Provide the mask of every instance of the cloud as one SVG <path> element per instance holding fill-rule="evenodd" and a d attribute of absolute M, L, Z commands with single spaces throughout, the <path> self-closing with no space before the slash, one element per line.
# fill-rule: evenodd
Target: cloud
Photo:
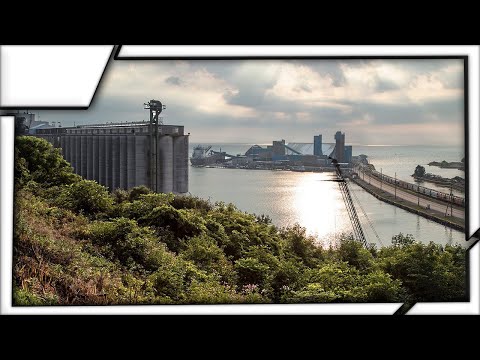
<path fill-rule="evenodd" d="M 108 69 L 91 108 L 87 111 L 42 111 L 41 120 L 60 121 L 66 126 L 82 123 L 103 123 L 107 121 L 135 121 L 148 119 L 148 114 L 142 104 L 150 99 L 160 99 L 166 106 L 163 115 L 165 123 L 183 124 L 196 142 L 225 141 L 268 142 L 276 138 L 284 138 L 288 141 L 310 142 L 313 134 L 322 133 L 329 139 L 339 129 L 347 132 L 348 141 L 376 143 L 425 143 L 462 142 L 463 136 L 453 139 L 451 135 L 463 132 L 463 60 L 446 59 L 404 60 L 260 60 L 170 61 L 115 61 Z M 433 137 L 428 127 L 435 127 Z"/>
<path fill-rule="evenodd" d="M 165 79 L 165 81 L 166 83 L 179 86 L 183 84 L 183 82 L 179 77 L 175 76 L 171 76 Z"/>

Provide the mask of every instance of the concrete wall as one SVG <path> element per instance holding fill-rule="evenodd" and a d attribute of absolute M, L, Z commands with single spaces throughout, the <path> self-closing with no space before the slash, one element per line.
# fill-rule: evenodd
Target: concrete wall
<path fill-rule="evenodd" d="M 151 186 L 151 176 L 156 173 L 157 192 L 166 192 L 183 193 L 188 192 L 188 136 L 176 134 L 175 127 L 167 128 L 169 135 L 158 134 L 156 151 L 150 151 L 150 137 L 148 133 L 134 129 L 115 133 L 108 130 L 85 129 L 80 133 L 75 134 L 67 133 L 51 135 L 47 134 L 37 134 L 57 147 L 61 147 L 64 158 L 72 165 L 75 173 L 81 175 L 84 179 L 94 180 L 112 190 L 119 188 L 126 189 L 140 185 Z M 157 156 L 157 162 L 151 162 L 149 156 Z M 150 169 L 152 164 L 154 168 Z"/>
<path fill-rule="evenodd" d="M 174 176 L 174 156 L 173 141 L 173 137 L 169 135 L 158 136 L 157 147 L 158 165 L 156 174 L 157 180 L 158 191 L 167 193 L 169 192 L 173 192 Z"/>
<path fill-rule="evenodd" d="M 173 192 L 178 193 L 183 193 L 188 192 L 188 136 L 179 136 L 173 138 L 174 154 L 174 183 Z"/>

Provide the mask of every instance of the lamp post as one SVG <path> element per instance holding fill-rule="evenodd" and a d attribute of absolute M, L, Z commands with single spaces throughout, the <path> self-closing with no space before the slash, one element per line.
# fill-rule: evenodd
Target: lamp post
<path fill-rule="evenodd" d="M 396 198 L 396 186 L 397 182 L 396 177 L 396 171 L 395 173 L 395 188 L 394 186 L 395 190 L 395 200 Z"/>
<path fill-rule="evenodd" d="M 450 189 L 450 198 L 451 204 L 450 208 L 451 208 L 450 216 L 453 216 L 453 184 L 451 184 Z"/>
<path fill-rule="evenodd" d="M 381 191 L 383 187 L 383 170 L 381 167 Z"/>

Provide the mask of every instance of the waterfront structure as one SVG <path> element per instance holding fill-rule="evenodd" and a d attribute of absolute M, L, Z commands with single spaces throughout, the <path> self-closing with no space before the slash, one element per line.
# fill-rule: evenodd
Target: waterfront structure
<path fill-rule="evenodd" d="M 319 135 L 314 136 L 314 151 L 313 155 L 320 156 L 324 155 L 323 154 L 322 149 L 322 136 L 321 134 Z"/>
<path fill-rule="evenodd" d="M 334 137 L 336 145 L 335 146 L 335 159 L 340 163 L 345 162 L 345 134 L 340 131 L 337 131 Z"/>
<path fill-rule="evenodd" d="M 119 188 L 126 189 L 137 186 L 144 185 L 157 192 L 164 192 L 183 193 L 188 192 L 188 135 L 184 135 L 184 127 L 176 125 L 163 125 L 150 122 L 138 122 L 136 123 L 125 123 L 88 125 L 72 127 L 60 127 L 36 130 L 35 136 L 43 138 L 62 150 L 63 156 L 72 166 L 77 174 L 86 179 L 94 180 L 112 190 Z"/>
<path fill-rule="evenodd" d="M 347 163 L 351 163 L 352 161 L 352 152 L 353 150 L 351 145 L 348 145 L 344 147 L 345 149 L 345 157 L 344 161 Z"/>
<path fill-rule="evenodd" d="M 286 152 L 285 151 L 285 140 L 282 139 L 281 141 L 273 141 L 272 144 L 272 148 L 273 156 L 278 157 L 285 156 Z"/>
<path fill-rule="evenodd" d="M 29 134 L 35 134 L 38 129 L 43 128 L 49 128 L 56 127 L 55 123 L 50 124 L 49 122 L 45 121 L 36 121 L 36 114 L 32 113 L 28 111 L 21 112 L 18 110 L 14 111 L 0 111 L 0 116 L 14 116 L 16 124 L 22 123 L 23 127 L 22 133 Z"/>
<path fill-rule="evenodd" d="M 251 157 L 255 160 L 271 160 L 272 156 L 272 146 L 268 146 L 267 148 L 264 148 L 258 145 L 254 145 L 248 149 L 245 154 L 245 156 L 247 156 Z"/>
<path fill-rule="evenodd" d="M 287 168 L 305 171 L 330 171 L 335 169 L 331 165 L 331 160 L 336 159 L 340 167 L 347 168 L 351 166 L 352 160 L 352 145 L 345 146 L 345 134 L 338 131 L 335 135 L 336 143 L 323 143 L 322 139 L 322 135 L 314 135 L 314 143 L 286 143 L 284 139 L 275 141 L 265 147 L 254 145 L 249 148 L 243 156 L 239 155 L 230 155 L 226 153 L 210 150 L 210 154 L 206 155 L 203 147 L 199 146 L 195 147 L 191 159 L 192 165 L 197 166 L 220 164 L 224 167 L 238 167 L 270 169 Z M 216 161 L 216 155 L 221 155 L 219 161 Z"/>

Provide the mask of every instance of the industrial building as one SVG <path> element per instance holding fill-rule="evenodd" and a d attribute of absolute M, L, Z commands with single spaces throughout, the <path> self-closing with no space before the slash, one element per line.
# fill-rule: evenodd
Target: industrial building
<path fill-rule="evenodd" d="M 81 175 L 84 179 L 94 180 L 112 190 L 119 188 L 126 189 L 137 186 L 144 185 L 156 192 L 172 193 L 183 193 L 188 192 L 188 142 L 189 136 L 184 134 L 184 127 L 176 125 L 164 125 L 158 116 L 164 107 L 159 100 L 150 100 L 144 107 L 150 110 L 150 122 L 116 123 L 37 129 L 34 136 L 46 139 L 56 147 L 61 148 L 63 156 L 72 166 L 76 174 Z"/>
<path fill-rule="evenodd" d="M 334 169 L 331 165 L 332 159 L 336 159 L 342 167 L 349 167 L 352 161 L 352 153 L 353 149 L 351 145 L 345 146 L 345 134 L 338 130 L 334 135 L 335 143 L 323 143 L 321 134 L 315 135 L 313 143 L 286 143 L 283 139 L 279 141 L 273 141 L 271 145 L 264 147 L 257 145 L 250 147 L 243 156 L 225 154 L 221 162 L 224 167 L 267 168 L 282 168 L 284 169 L 301 167 L 313 171 L 328 171 L 329 168 Z"/>
<path fill-rule="evenodd" d="M 345 162 L 345 134 L 340 131 L 337 131 L 334 137 L 335 139 L 335 156 L 334 156 L 337 161 L 341 163 Z"/>
<path fill-rule="evenodd" d="M 350 164 L 352 161 L 352 155 L 353 149 L 351 145 L 348 145 L 344 147 L 345 149 L 345 162 Z"/>
<path fill-rule="evenodd" d="M 319 135 L 314 136 L 314 151 L 313 155 L 320 156 L 324 155 L 323 154 L 322 149 L 322 136 L 321 134 Z"/>
<path fill-rule="evenodd" d="M 158 134 L 152 134 L 148 121 L 141 123 L 107 124 L 59 128 L 38 129 L 35 136 L 43 138 L 62 150 L 63 156 L 72 166 L 77 174 L 86 179 L 94 180 L 112 190 L 119 188 L 124 189 L 142 185 L 149 186 L 153 191 L 168 193 L 183 193 L 188 192 L 188 135 L 184 135 L 184 127 L 172 125 L 158 125 Z"/>

